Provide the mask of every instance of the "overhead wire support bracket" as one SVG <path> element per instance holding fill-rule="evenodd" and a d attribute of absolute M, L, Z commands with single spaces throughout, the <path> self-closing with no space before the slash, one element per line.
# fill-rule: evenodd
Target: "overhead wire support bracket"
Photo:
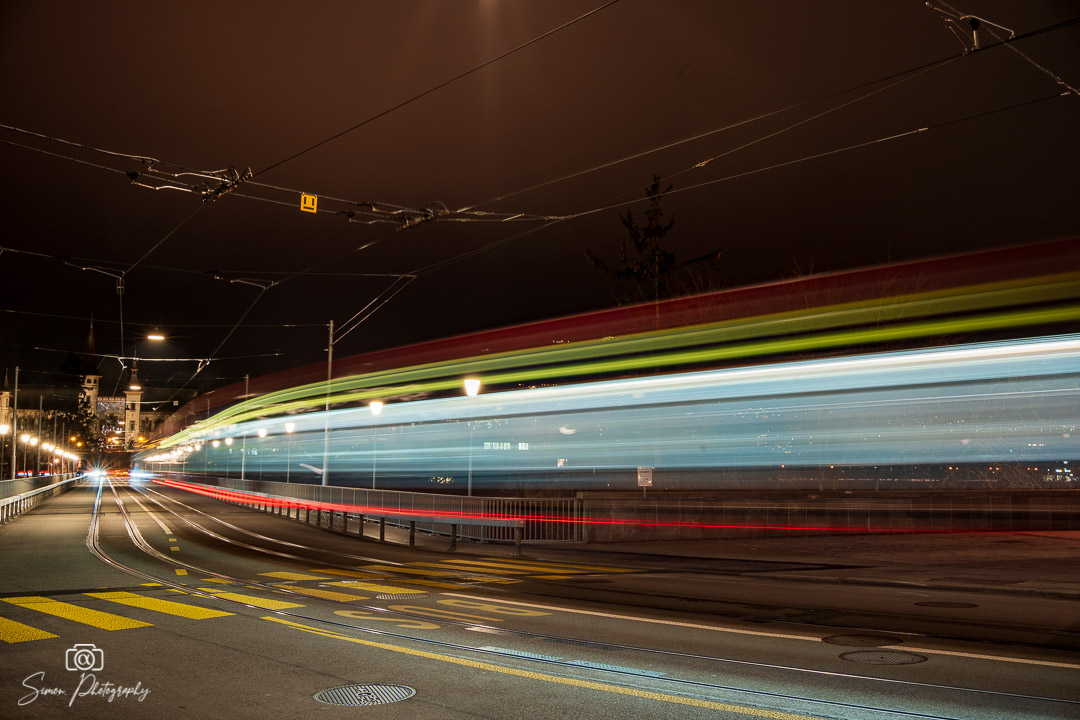
<path fill-rule="evenodd" d="M 203 200 L 212 202 L 223 197 L 237 188 L 240 184 L 253 177 L 253 172 L 250 167 L 241 173 L 233 166 L 231 166 L 223 171 L 219 171 L 219 173 L 225 175 L 221 184 L 216 188 L 204 192 Z"/>
<path fill-rule="evenodd" d="M 981 49 L 979 32 L 984 25 L 1007 32 L 1010 40 L 1016 37 L 1016 33 L 1011 29 L 975 15 L 963 14 L 948 6 L 948 10 L 936 7 L 928 0 L 925 4 L 930 11 L 943 16 L 947 27 L 963 46 L 965 55 Z"/>

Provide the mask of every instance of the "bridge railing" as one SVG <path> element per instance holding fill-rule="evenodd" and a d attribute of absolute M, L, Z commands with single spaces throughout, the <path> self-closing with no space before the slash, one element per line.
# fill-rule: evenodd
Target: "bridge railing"
<path fill-rule="evenodd" d="M 528 543 L 581 542 L 583 538 L 581 523 L 581 501 L 576 498 L 506 498 L 447 495 L 428 493 L 327 486 L 232 478 L 197 476 L 164 472 L 159 475 L 185 482 L 241 492 L 260 498 L 249 504 L 260 505 L 291 517 L 303 511 L 306 520 L 314 510 L 317 522 L 322 522 L 321 514 L 328 514 L 332 525 L 338 515 L 345 527 L 351 522 L 378 519 L 381 525 L 390 525 L 433 534 L 478 541 Z M 288 501 L 297 501 L 295 507 Z"/>
<path fill-rule="evenodd" d="M 44 502 L 72 488 L 84 476 L 80 474 L 45 476 L 35 480 L 53 480 L 51 483 L 38 488 L 7 494 L 10 490 L 17 487 L 4 485 L 0 489 L 5 495 L 0 501 L 0 523 L 5 523 L 30 510 Z M 20 482 L 16 481 L 5 481 L 5 483 Z"/>

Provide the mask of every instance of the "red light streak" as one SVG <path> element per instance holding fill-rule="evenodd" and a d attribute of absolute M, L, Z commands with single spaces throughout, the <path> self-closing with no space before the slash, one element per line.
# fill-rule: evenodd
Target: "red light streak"
<path fill-rule="evenodd" d="M 1002 534 L 1002 531 L 879 527 L 806 526 L 788 525 L 754 525 L 748 524 L 645 521 L 533 515 L 508 515 L 492 513 L 472 513 L 438 510 L 413 512 L 376 506 L 354 505 L 275 497 L 170 480 L 154 478 L 153 483 L 227 502 L 242 503 L 255 503 L 268 506 L 367 515 L 409 518 L 421 516 L 443 520 L 448 524 L 467 524 L 467 520 L 503 520 L 530 523 L 553 523 L 607 526 L 691 528 L 829 532 L 835 534 Z"/>

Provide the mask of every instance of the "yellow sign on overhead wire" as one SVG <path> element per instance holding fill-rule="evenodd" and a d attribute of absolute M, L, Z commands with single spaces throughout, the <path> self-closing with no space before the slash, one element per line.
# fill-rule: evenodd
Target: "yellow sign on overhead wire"
<path fill-rule="evenodd" d="M 317 213 L 317 196 L 305 194 L 301 193 L 300 209 L 304 212 Z"/>

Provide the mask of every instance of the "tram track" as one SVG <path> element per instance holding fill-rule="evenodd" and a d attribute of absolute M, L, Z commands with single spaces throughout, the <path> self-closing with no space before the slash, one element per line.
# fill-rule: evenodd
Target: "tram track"
<path fill-rule="evenodd" d="M 103 486 L 99 486 L 90 529 L 87 536 L 87 546 L 97 558 L 115 568 L 149 581 L 193 595 L 243 606 L 293 621 L 300 621 L 412 643 L 416 643 L 445 650 L 517 663 L 525 661 L 561 668 L 566 672 L 582 670 L 581 664 L 544 657 L 526 657 L 521 654 L 369 627 L 288 610 L 270 610 L 202 591 L 181 582 L 133 567 L 114 558 L 102 547 L 98 536 Z M 750 661 L 605 642 L 605 649 L 728 666 L 797 674 L 803 677 L 814 677 L 987 697 L 996 699 L 1080 706 L 1080 702 L 1059 698 L 835 672 L 810 668 Z M 595 667 L 589 668 L 620 683 L 663 683 L 665 687 L 697 697 L 710 698 L 726 693 L 736 693 L 765 700 L 827 708 L 833 717 L 850 717 L 853 710 L 867 717 L 915 717 L 933 720 L 955 720 L 950 716 L 921 713 L 727 685 L 686 678 L 658 677 L 624 668 L 616 669 Z M 249 544 L 215 533 L 166 505 L 164 500 L 223 524 L 238 532 L 300 551 L 309 551 L 346 560 L 398 565 L 378 558 L 331 551 L 269 537 L 239 527 L 155 491 L 138 493 L 197 532 L 220 542 L 276 557 L 310 563 L 311 557 Z M 311 597 L 292 591 L 286 586 L 249 580 L 180 560 L 156 550 L 142 536 L 115 486 L 110 480 L 109 487 L 122 516 L 127 534 L 133 545 L 146 555 L 162 563 L 274 593 L 295 595 L 309 602 Z M 587 647 L 597 641 L 558 635 L 480 625 L 470 622 L 442 619 L 444 624 L 496 632 L 526 640 L 535 640 Z M 424 616 L 371 605 L 349 604 L 354 608 L 387 616 L 416 619 Z"/>

